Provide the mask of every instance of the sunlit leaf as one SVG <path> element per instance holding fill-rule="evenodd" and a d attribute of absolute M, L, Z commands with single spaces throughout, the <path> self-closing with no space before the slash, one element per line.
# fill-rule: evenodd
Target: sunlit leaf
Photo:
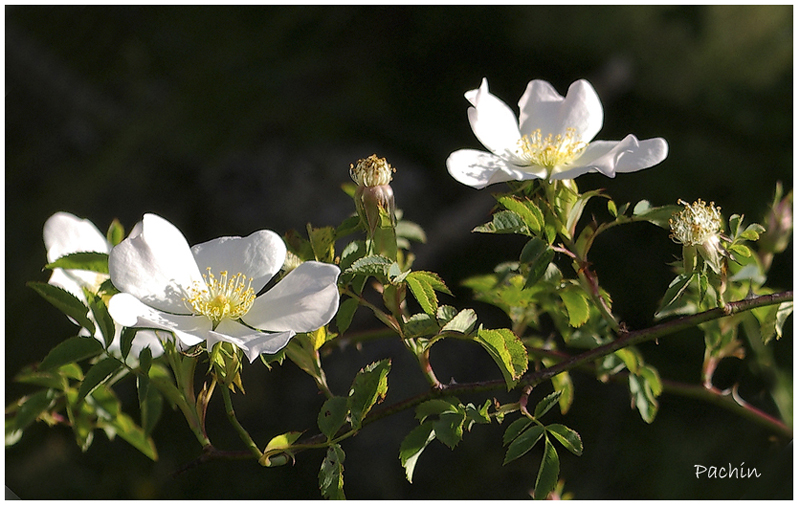
<path fill-rule="evenodd" d="M 547 431 L 551 434 L 572 453 L 578 456 L 582 455 L 583 449 L 583 445 L 580 436 L 576 431 L 561 424 L 551 424 L 546 427 Z"/>
<path fill-rule="evenodd" d="M 588 296 L 583 290 L 575 286 L 569 286 L 558 293 L 567 310 L 569 318 L 569 325 L 574 328 L 579 327 L 588 321 L 590 314 L 590 310 Z"/>
<path fill-rule="evenodd" d="M 527 369 L 528 363 L 527 353 L 524 344 L 513 332 L 507 329 L 490 330 L 480 329 L 477 334 L 476 340 L 487 350 L 500 368 L 507 385 L 508 391 L 512 389 L 516 382 L 524 373 Z"/>
<path fill-rule="evenodd" d="M 77 269 L 106 274 L 108 273 L 108 254 L 97 252 L 79 252 L 66 255 L 53 262 L 46 265 L 44 269 Z"/>
<path fill-rule="evenodd" d="M 551 393 L 539 402 L 538 402 L 534 412 L 534 418 L 538 420 L 557 404 L 559 400 L 561 395 L 561 391 L 556 391 Z"/>
<path fill-rule="evenodd" d="M 364 367 L 356 376 L 352 384 L 348 397 L 348 403 L 351 415 L 351 424 L 356 428 L 360 427 L 362 420 L 375 404 L 383 400 L 388 390 L 387 378 L 391 365 L 391 359 L 384 359 Z"/>
<path fill-rule="evenodd" d="M 411 483 L 416 464 L 419 457 L 426 447 L 435 437 L 432 421 L 426 421 L 419 426 L 413 429 L 404 439 L 400 447 L 400 455 L 401 465 L 405 468 L 407 480 Z"/>
<path fill-rule="evenodd" d="M 527 227 L 523 218 L 515 212 L 507 210 L 503 210 L 494 214 L 492 221 L 480 226 L 474 228 L 471 232 L 503 234 L 527 234 Z"/>

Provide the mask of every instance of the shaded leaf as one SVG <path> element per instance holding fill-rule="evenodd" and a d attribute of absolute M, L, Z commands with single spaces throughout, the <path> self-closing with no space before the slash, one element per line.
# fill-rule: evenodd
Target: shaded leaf
<path fill-rule="evenodd" d="M 550 492 L 554 490 L 557 484 L 560 467 L 559 459 L 555 448 L 549 440 L 545 437 L 545 448 L 543 458 L 537 476 L 536 483 L 534 489 L 534 499 L 545 499 Z"/>
<path fill-rule="evenodd" d="M 356 376 L 352 384 L 348 397 L 348 404 L 351 415 L 351 423 L 354 428 L 359 428 L 363 419 L 372 407 L 378 402 L 383 400 L 388 390 L 387 378 L 391 365 L 391 359 L 384 359 L 364 367 Z"/>
<path fill-rule="evenodd" d="M 96 356 L 103 352 L 103 345 L 93 337 L 77 336 L 68 339 L 55 346 L 47 355 L 39 366 L 39 370 L 52 370 L 66 364 L 83 360 Z"/>
<path fill-rule="evenodd" d="M 344 500 L 345 496 L 343 488 L 344 482 L 343 474 L 344 470 L 343 463 L 345 459 L 345 454 L 342 448 L 339 444 L 329 446 L 325 457 L 322 463 L 319 474 L 319 485 L 320 491 L 324 498 L 331 500 Z"/>
<path fill-rule="evenodd" d="M 37 292 L 50 303 L 68 316 L 74 319 L 81 327 L 85 328 L 93 335 L 95 331 L 95 325 L 88 316 L 89 310 L 86 305 L 73 295 L 61 288 L 46 283 L 38 282 L 29 282 L 26 284 Z"/>
<path fill-rule="evenodd" d="M 548 243 L 538 238 L 532 238 L 523 248 L 520 257 L 520 262 L 530 263 L 530 270 L 524 288 L 529 288 L 534 286 L 545 274 L 550 263 L 554 259 L 555 253 Z"/>
<path fill-rule="evenodd" d="M 354 298 L 347 298 L 340 304 L 339 309 L 336 315 L 336 325 L 339 333 L 342 334 L 348 329 L 352 321 L 355 312 L 358 308 L 359 304 L 358 300 Z"/>
<path fill-rule="evenodd" d="M 521 433 L 517 438 L 512 441 L 506 453 L 503 465 L 521 457 L 531 450 L 542 437 L 544 433 L 544 426 L 536 425 Z"/>
<path fill-rule="evenodd" d="M 77 399 L 79 403 L 101 383 L 108 379 L 122 367 L 122 363 L 116 359 L 111 357 L 107 357 L 95 364 L 87 371 L 78 393 Z"/>
<path fill-rule="evenodd" d="M 526 428 L 532 424 L 532 422 L 528 417 L 523 417 L 511 423 L 510 423 L 508 427 L 504 433 L 503 440 L 503 445 L 506 446 L 519 436 Z"/>
<path fill-rule="evenodd" d="M 321 432 L 327 436 L 329 440 L 334 438 L 338 431 L 346 421 L 348 410 L 348 398 L 337 396 L 332 398 L 327 399 L 321 408 L 317 420 L 318 426 Z"/>
<path fill-rule="evenodd" d="M 51 408 L 55 401 L 55 391 L 49 389 L 42 390 L 28 397 L 22 404 L 18 410 L 14 420 L 15 428 L 19 430 L 23 430 L 32 423 L 45 411 Z"/>
<path fill-rule="evenodd" d="M 580 436 L 576 431 L 561 424 L 551 424 L 546 427 L 547 431 L 551 434 L 572 453 L 578 456 L 582 455 L 583 449 L 583 445 Z"/>
<path fill-rule="evenodd" d="M 534 412 L 534 418 L 538 420 L 557 404 L 559 400 L 562 393 L 560 391 L 556 391 L 551 393 L 544 398 L 539 402 L 538 402 Z"/>
<path fill-rule="evenodd" d="M 117 434 L 142 453 L 153 461 L 158 461 L 157 453 L 155 445 L 152 439 L 145 434 L 144 430 L 135 424 L 131 417 L 123 413 L 119 413 L 109 424 Z"/>

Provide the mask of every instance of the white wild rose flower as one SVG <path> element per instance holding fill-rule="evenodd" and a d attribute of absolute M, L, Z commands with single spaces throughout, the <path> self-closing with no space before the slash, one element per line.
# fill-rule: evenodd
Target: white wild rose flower
<path fill-rule="evenodd" d="M 521 181 L 535 179 L 557 180 L 572 179 L 585 173 L 599 172 L 613 178 L 617 173 L 637 171 L 658 164 L 667 157 L 668 147 L 665 139 L 657 138 L 640 141 L 632 134 L 619 141 L 593 141 L 603 124 L 603 110 L 598 96 L 591 84 L 584 80 L 575 81 L 569 88 L 566 97 L 562 97 L 549 83 L 541 80 L 530 81 L 519 102 L 520 113 L 519 119 L 505 103 L 489 92 L 487 79 L 483 78 L 480 88 L 466 92 L 465 96 L 472 106 L 468 110 L 468 117 L 473 131 L 478 139 L 490 152 L 463 148 L 451 154 L 446 163 L 449 172 L 459 182 L 479 189 L 491 184 L 513 180 Z"/>
<path fill-rule="evenodd" d="M 313 331 L 327 324 L 338 310 L 339 296 L 337 281 L 340 271 L 335 265 L 311 261 L 301 263 L 267 292 L 258 295 L 283 265 L 288 251 L 279 234 L 268 230 L 257 231 L 246 237 L 222 237 L 190 247 L 182 233 L 170 222 L 154 214 L 146 214 L 126 239 L 112 250 L 108 262 L 112 282 L 121 292 L 112 298 L 108 306 L 111 315 L 126 326 L 168 330 L 187 347 L 206 341 L 209 351 L 216 342 L 229 342 L 242 349 L 252 363 L 262 353 L 272 354 L 281 350 L 296 333 Z"/>

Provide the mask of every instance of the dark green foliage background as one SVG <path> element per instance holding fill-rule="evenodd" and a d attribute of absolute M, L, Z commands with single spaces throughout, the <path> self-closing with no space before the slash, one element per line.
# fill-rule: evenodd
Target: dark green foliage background
<path fill-rule="evenodd" d="M 488 328 L 508 325 L 501 313 L 474 302 L 457 281 L 519 255 L 521 239 L 470 234 L 471 228 L 486 221 L 493 201 L 489 193 L 458 185 L 445 171 L 445 158 L 457 148 L 481 148 L 469 128 L 463 94 L 487 76 L 492 91 L 514 108 L 529 79 L 544 78 L 564 94 L 571 81 L 586 77 L 597 88 L 607 115 L 600 139 L 665 137 L 671 146 L 668 159 L 658 167 L 612 179 L 590 174 L 577 180 L 581 190 L 602 187 L 619 203 L 647 198 L 656 206 L 701 198 L 754 222 L 763 215 L 777 179 L 792 188 L 792 6 L 500 7 L 88 7 L 6 6 L 6 402 L 29 391 L 11 380 L 22 366 L 41 360 L 49 349 L 76 329 L 23 283 L 47 278 L 41 226 L 50 214 L 65 209 L 105 227 L 116 217 L 129 229 L 146 212 L 157 212 L 177 225 L 192 244 L 223 235 L 245 235 L 259 228 L 304 230 L 305 224 L 336 225 L 353 211 L 351 200 L 338 188 L 348 177 L 349 163 L 376 152 L 399 169 L 393 184 L 399 208 L 428 232 L 431 244 L 417 246 L 416 268 L 439 272 L 457 296 L 441 302 L 475 309 Z M 790 450 L 759 427 L 709 405 L 664 394 L 656 421 L 647 426 L 630 407 L 626 389 L 576 373 L 576 402 L 567 416 L 547 415 L 579 431 L 586 447 L 582 458 L 560 452 L 565 489 L 582 499 L 791 497 L 791 463 L 768 468 Z M 297 465 L 265 470 L 252 461 L 210 463 L 173 478 L 170 474 L 201 451 L 178 413 L 167 409 L 154 435 L 161 459 L 155 464 L 119 439 L 109 444 L 101 433 L 87 453 L 80 453 L 68 429 L 35 424 L 17 445 L 6 450 L 6 486 L 25 499 L 196 499 L 319 498 L 316 475 L 325 452 L 301 453 Z M 345 444 L 345 491 L 351 499 L 525 498 L 533 485 L 542 448 L 503 467 L 502 426 L 477 426 L 453 452 L 434 442 L 421 457 L 411 486 L 397 458 L 400 441 L 415 424 L 410 410 L 365 428 Z M 592 258 L 604 287 L 614 296 L 614 310 L 633 329 L 649 326 L 658 301 L 671 278 L 666 266 L 680 251 L 663 230 L 639 224 L 606 233 L 597 243 Z M 323 400 L 310 378 L 289 363 L 270 372 L 258 363 L 243 370 L 247 397 L 233 396 L 238 416 L 260 445 L 285 430 L 315 430 L 316 414 Z M 333 353 L 324 360 L 334 392 L 345 391 L 359 368 L 379 358 L 394 356 L 387 403 L 424 391 L 426 385 L 399 342 L 387 340 Z M 704 347 L 697 331 L 640 347 L 665 378 L 698 382 Z M 467 381 L 500 377 L 490 358 L 474 343 L 444 343 L 435 345 L 431 358 L 440 378 Z M 722 387 L 740 381 L 743 394 L 757 406 L 774 413 L 766 388 L 743 362 L 732 360 L 720 373 Z M 694 464 L 738 467 L 741 462 L 762 472 L 760 480 L 696 480 Z M 222 449 L 242 449 L 216 399 L 209 409 L 211 440 Z M 792 288 L 791 251 L 776 260 L 769 283 L 780 289 Z M 780 365 L 793 367 L 790 329 L 776 347 Z M 118 390 L 124 405 L 138 418 L 133 382 Z M 376 326 L 359 310 L 353 328 Z M 532 401 L 547 394 L 543 386 L 532 393 Z M 607 219 L 601 206 L 592 211 Z"/>

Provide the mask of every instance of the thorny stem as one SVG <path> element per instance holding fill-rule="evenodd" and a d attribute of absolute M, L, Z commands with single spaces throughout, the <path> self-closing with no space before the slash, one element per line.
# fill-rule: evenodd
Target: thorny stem
<path fill-rule="evenodd" d="M 606 356 L 624 348 L 663 337 L 687 329 L 695 327 L 699 324 L 765 306 L 773 305 L 793 300 L 793 290 L 727 303 L 724 307 L 716 308 L 690 316 L 681 317 L 643 330 L 620 333 L 619 338 L 609 343 L 568 358 L 550 367 L 526 374 L 519 380 L 518 385 L 524 388 L 533 387 L 563 372 L 577 368 L 589 362 Z M 451 383 L 374 411 L 362 421 L 362 427 L 430 400 L 447 396 L 485 392 L 504 389 L 506 384 L 504 379 L 467 383 Z M 702 387 L 684 386 L 678 383 L 662 381 L 664 390 L 702 399 L 733 410 L 751 420 L 760 422 L 771 421 L 770 425 L 778 432 L 790 437 L 791 431 L 785 425 L 741 400 L 737 401 L 734 393 L 715 392 Z M 238 459 L 252 457 L 252 453 L 218 451 L 207 445 L 200 458 L 181 469 L 179 473 L 211 459 Z M 298 450 L 311 447 L 326 441 L 326 435 L 319 434 L 308 438 L 298 444 Z M 733 408 L 732 403 L 739 405 L 738 409 Z"/>

